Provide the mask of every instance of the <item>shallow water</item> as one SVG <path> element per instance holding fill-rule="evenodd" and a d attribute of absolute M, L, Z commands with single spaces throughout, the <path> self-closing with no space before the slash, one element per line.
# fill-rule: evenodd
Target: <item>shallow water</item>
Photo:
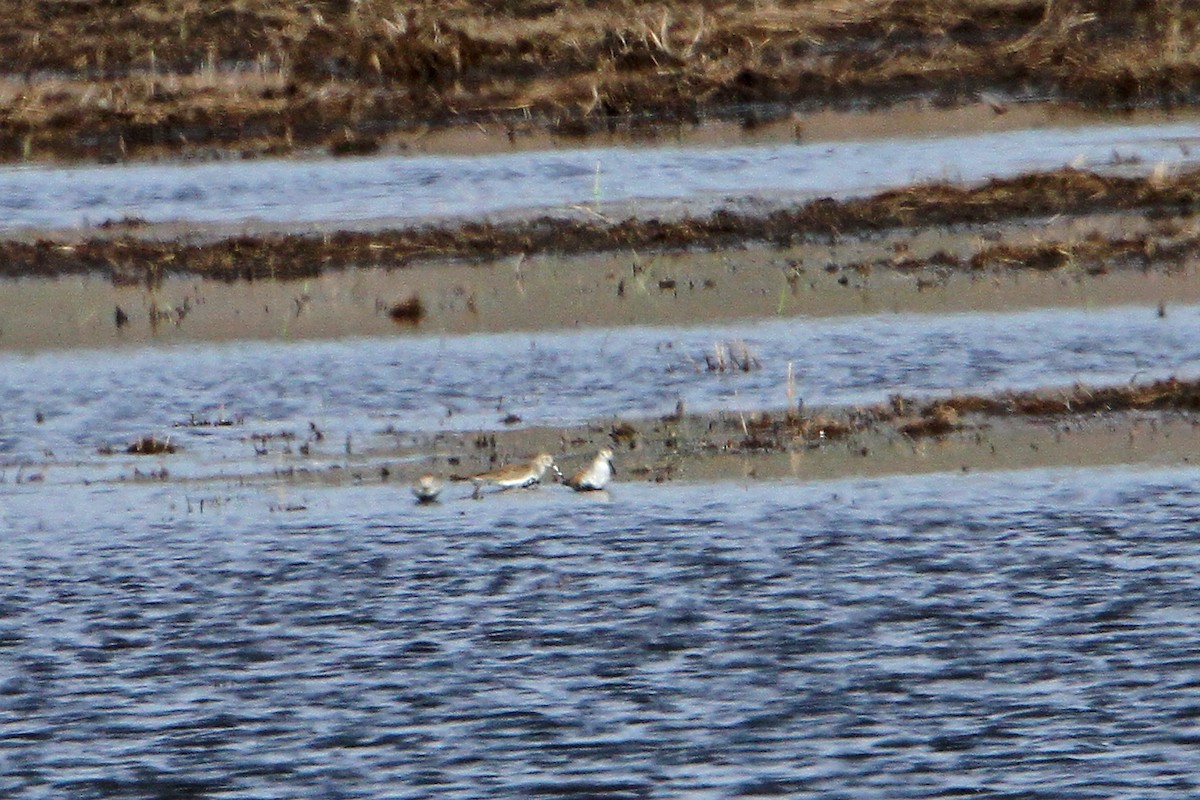
<path fill-rule="evenodd" d="M 666 413 L 682 398 L 691 411 L 778 408 L 787 404 L 787 363 L 793 362 L 797 394 L 809 405 L 881 402 L 896 392 L 906 395 L 1124 381 L 1200 374 L 1200 306 L 1178 306 L 1164 319 L 1148 308 L 1127 307 L 1084 311 L 1055 310 L 997 314 L 889 315 L 835 319 L 794 319 L 686 329 L 638 328 L 512 334 L 184 346 L 108 351 L 71 351 L 0 355 L 0 463 L 10 476 L 20 465 L 49 464 L 48 480 L 71 479 L 73 462 L 85 461 L 85 476 L 115 475 L 139 458 L 97 457 L 98 447 L 123 448 L 139 435 L 170 436 L 186 453 L 172 460 L 172 474 L 219 474 L 254 462 L 254 434 L 291 433 L 303 440 L 313 422 L 326 436 L 313 455 L 341 456 L 348 436 L 357 449 L 395 446 L 394 434 L 497 428 L 505 415 L 516 414 L 524 425 L 567 425 Z M 715 342 L 743 341 L 762 366 L 750 372 L 714 373 L 705 364 Z M 236 421 L 228 427 L 190 426 L 191 421 Z"/>
<path fill-rule="evenodd" d="M 1160 163 L 1180 168 L 1200 160 L 1200 140 L 1194 121 L 1148 124 L 1105 124 L 953 136 L 710 148 L 594 148 L 467 157 L 394 156 L 322 161 L 272 160 L 194 164 L 146 164 L 59 168 L 28 166 L 0 169 L 0 230 L 29 226 L 74 227 L 131 217 L 153 222 L 236 223 L 257 220 L 270 223 L 341 222 L 492 214 L 520 209 L 560 209 L 574 205 L 643 201 L 638 213 L 658 213 L 685 208 L 702 209 L 726 198 L 843 196 L 936 179 L 969 181 L 1065 166 L 1147 172 Z"/>
<path fill-rule="evenodd" d="M 1197 470 L 1037 472 L 792 485 L 617 486 L 608 498 L 584 498 L 551 488 L 417 509 L 392 487 L 306 488 L 286 498 L 298 512 L 275 512 L 279 497 L 245 490 L 211 491 L 205 512 L 189 511 L 181 486 L 64 487 L 50 504 L 36 485 L 0 485 L 0 764 L 0 793 L 9 798 L 194 797 L 720 797 L 768 795 L 923 799 L 931 796 L 1176 798 L 1195 794 L 1200 559 Z"/>

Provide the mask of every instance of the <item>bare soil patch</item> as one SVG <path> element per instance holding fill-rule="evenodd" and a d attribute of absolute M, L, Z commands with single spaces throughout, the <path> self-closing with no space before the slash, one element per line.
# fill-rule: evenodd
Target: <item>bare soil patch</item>
<path fill-rule="evenodd" d="M 0 38 L 0 158 L 79 158 L 108 160 L 219 149 L 254 155 L 321 146 L 336 154 L 374 153 L 399 131 L 492 125 L 511 140 L 548 131 L 565 138 L 621 130 L 635 134 L 712 119 L 733 119 L 746 128 L 815 108 L 880 106 L 917 98 L 945 106 L 986 101 L 1002 114 L 1009 99 L 1049 99 L 1109 108 L 1194 104 L 1200 71 L 1200 18 L 1178 0 L 954 0 L 935 2 L 773 0 L 765 3 L 538 0 L 515 2 L 316 0 L 301 3 L 116 0 L 11 0 L 2 4 L 6 31 Z"/>

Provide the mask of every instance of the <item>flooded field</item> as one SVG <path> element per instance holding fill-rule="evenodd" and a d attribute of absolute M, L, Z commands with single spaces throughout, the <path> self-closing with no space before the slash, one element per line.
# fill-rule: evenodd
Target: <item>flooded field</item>
<path fill-rule="evenodd" d="M 793 116 L 789 135 L 725 140 L 629 146 L 494 147 L 484 152 L 403 154 L 346 125 L 340 153 L 366 156 L 61 163 L 33 161 L 36 136 L 24 140 L 27 163 L 0 170 L 0 442 L 0 795 L 13 798 L 724 797 L 1175 797 L 1194 791 L 1196 661 L 1186 646 L 1197 623 L 1196 464 L 1200 454 L 1200 139 L 1193 114 L 1081 112 L 1022 126 L 996 98 L 973 127 L 814 134 Z M 547 451 L 569 473 L 603 447 L 615 448 L 616 481 L 604 491 L 578 494 L 559 484 L 472 496 L 471 475 Z M 1047 12 L 1015 51 L 1005 41 L 1030 15 L 992 22 L 986 47 L 1043 65 L 1037 49 L 1094 21 Z M 139 145 L 114 127 L 95 134 L 96 149 L 159 153 L 155 121 Z M 447 481 L 440 503 L 416 505 L 409 484 L 425 471 Z M 311 86 L 273 86 L 260 59 L 265 102 L 299 103 Z M 249 149 L 291 153 L 292 130 L 272 132 Z M 54 153 L 91 152 L 65 122 Z M 664 16 L 657 50 L 686 45 Z M 322 131 L 297 129 L 297 141 L 326 142 Z M 848 23 L 821 15 L 813 31 Z M 334 114 L 332 93 L 312 113 Z"/>
<path fill-rule="evenodd" d="M 133 3 L 11 3 L 0 54 L 0 586 L 0 796 L 16 799 L 503 797 L 1170 798 L 1195 795 L 1200 404 L 1200 178 L 1195 107 L 1200 30 L 1186 4 L 1071 2 L 856 3 L 346 2 L 152 5 Z M 610 446 L 618 475 L 605 491 L 577 493 L 558 483 L 473 497 L 470 475 L 549 452 L 567 473 Z M 426 471 L 447 481 L 439 503 L 415 504 L 409 484 Z"/>
<path fill-rule="evenodd" d="M 718 797 L 779 795 L 884 798 L 983 794 L 1000 797 L 1178 796 L 1197 791 L 1194 762 L 1198 567 L 1196 469 L 1150 471 L 1122 469 L 780 484 L 622 485 L 600 500 L 545 490 L 504 495 L 468 505 L 409 507 L 392 487 L 310 488 L 280 499 L 299 511 L 270 511 L 254 489 L 209 489 L 203 510 L 178 485 L 64 487 L 49 501 L 38 486 L 7 487 L 0 517 L 7 534 L 0 552 L 0 755 L 4 796 L 282 798 L 313 794 L 332 797 Z"/>

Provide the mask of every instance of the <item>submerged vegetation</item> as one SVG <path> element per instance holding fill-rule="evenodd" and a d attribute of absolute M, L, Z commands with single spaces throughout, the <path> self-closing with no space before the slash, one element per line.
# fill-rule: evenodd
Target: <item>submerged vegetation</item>
<path fill-rule="evenodd" d="M 1008 99 L 1052 99 L 1108 108 L 1195 103 L 1200 69 L 1200 18 L 1180 0 L 866 0 L 774 0 L 760 3 L 537 0 L 501 3 L 365 0 L 311 0 L 302 3 L 115 0 L 8 0 L 0 4 L 6 21 L 0 48 L 6 79 L 0 82 L 0 158 L 122 158 L 153 153 L 192 153 L 218 147 L 250 155 L 318 146 L 337 154 L 373 153 L 390 134 L 486 124 L 513 138 L 538 130 L 570 136 L 602 131 L 640 132 L 717 118 L 737 120 L 748 127 L 795 110 L 886 105 L 914 98 L 951 106 L 984 101 L 1002 112 Z"/>

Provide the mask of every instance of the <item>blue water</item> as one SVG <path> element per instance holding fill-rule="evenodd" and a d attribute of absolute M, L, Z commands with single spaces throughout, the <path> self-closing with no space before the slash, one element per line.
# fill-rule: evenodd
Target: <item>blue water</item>
<path fill-rule="evenodd" d="M 607 498 L 583 498 L 558 487 L 417 508 L 394 486 L 292 489 L 290 494 L 180 485 L 61 488 L 0 484 L 0 794 L 7 798 L 739 797 L 906 798 L 977 796 L 1016 798 L 1185 797 L 1200 794 L 1194 758 L 1200 734 L 1200 663 L 1194 644 L 1200 621 L 1200 497 L 1196 470 L 1146 471 L 1125 469 L 905 478 L 808 484 L 618 485 Z"/>
<path fill-rule="evenodd" d="M 930 180 L 970 181 L 1066 166 L 1103 170 L 1120 161 L 1123 169 L 1147 173 L 1160 164 L 1179 169 L 1197 163 L 1200 141 L 1194 121 L 1152 124 L 1104 124 L 953 136 L 712 148 L 593 148 L 466 157 L 394 156 L 319 161 L 271 160 L 184 164 L 147 164 L 69 167 L 24 166 L 0 168 L 0 228 L 31 226 L 79 227 L 130 217 L 154 222 L 233 223 L 361 222 L 465 215 L 478 216 L 524 209 L 565 209 L 577 204 L 642 202 L 643 210 L 667 211 L 723 202 L 724 198 L 846 196 Z"/>

